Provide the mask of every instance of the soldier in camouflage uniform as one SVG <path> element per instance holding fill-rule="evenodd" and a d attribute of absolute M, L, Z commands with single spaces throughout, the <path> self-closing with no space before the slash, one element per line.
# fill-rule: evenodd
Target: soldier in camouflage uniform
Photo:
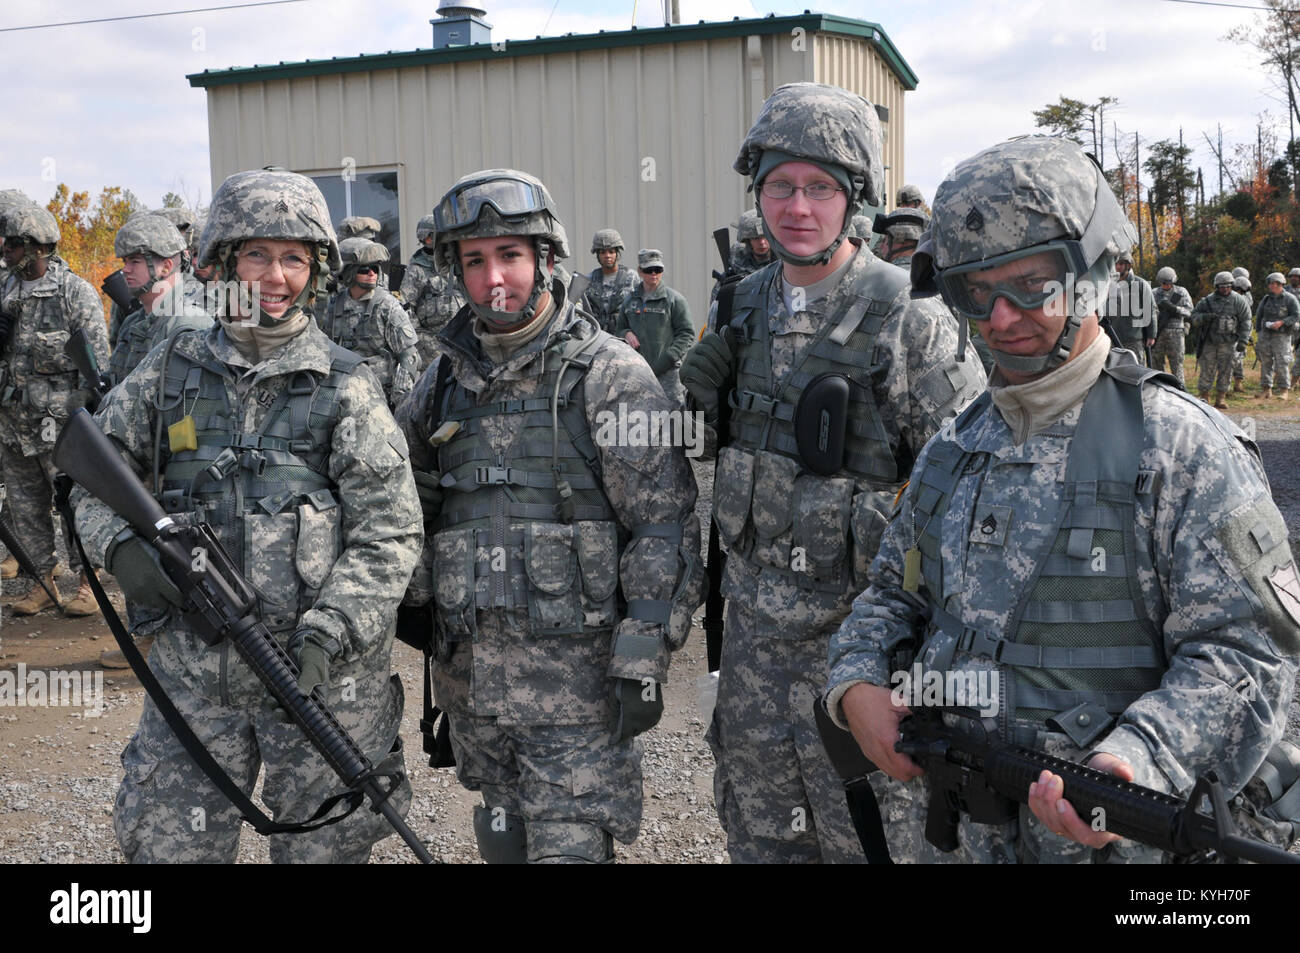
<path fill-rule="evenodd" d="M 185 240 L 166 215 L 146 212 L 131 217 L 115 236 L 114 252 L 123 262 L 123 273 L 128 288 L 142 306 L 126 316 L 107 368 L 111 387 L 121 383 L 153 348 L 181 329 L 207 330 L 212 324 L 212 318 L 184 295 L 183 255 L 186 249 Z M 131 630 L 138 640 L 140 653 L 147 655 L 154 641 L 154 633 L 161 622 L 160 611 L 128 603 L 127 608 Z M 128 663 L 120 648 L 101 652 L 100 663 L 104 668 L 128 668 Z"/>
<path fill-rule="evenodd" d="M 378 237 L 383 227 L 378 219 L 368 216 L 349 216 L 340 221 L 337 231 L 337 238 L 340 243 L 350 238 L 359 238 L 371 241 L 378 241 Z M 387 290 L 388 286 L 388 275 L 386 269 L 379 271 L 377 287 Z"/>
<path fill-rule="evenodd" d="M 206 306 L 204 288 L 205 282 L 196 277 L 193 265 L 196 251 L 197 235 L 195 228 L 196 217 L 187 208 L 165 207 L 156 211 L 144 211 L 136 213 L 132 217 L 139 215 L 160 215 L 176 228 L 184 244 L 179 270 L 181 278 L 180 292 L 185 300 L 185 306 L 202 309 Z M 119 339 L 126 316 L 117 302 L 113 301 L 110 308 L 108 335 L 110 347 L 115 350 L 119 347 Z"/>
<path fill-rule="evenodd" d="M 1239 266 L 1232 269 L 1233 281 L 1233 289 L 1245 299 L 1248 313 L 1254 315 L 1255 309 L 1248 269 Z M 1244 365 L 1245 351 L 1238 349 L 1234 357 L 1232 392 L 1236 393 L 1241 391 L 1244 386 Z M 1251 339 L 1246 342 L 1250 344 L 1253 339 L 1253 333 Z"/>
<path fill-rule="evenodd" d="M 685 395 L 678 373 L 682 357 L 695 341 L 695 333 L 688 304 L 681 294 L 663 283 L 664 266 L 662 254 L 658 249 L 641 249 L 638 254 L 639 283 L 622 305 L 611 333 L 626 340 L 650 366 L 665 393 L 676 408 L 685 404 Z"/>
<path fill-rule="evenodd" d="M 1278 389 L 1277 398 L 1284 400 L 1288 398 L 1290 386 L 1290 366 L 1293 360 L 1292 337 L 1300 325 L 1300 301 L 1284 289 L 1284 279 L 1280 272 L 1273 272 L 1267 279 L 1268 294 L 1262 297 L 1256 315 L 1256 329 L 1259 334 L 1257 351 L 1261 364 L 1261 387 L 1265 398 L 1272 398 L 1275 374 Z"/>
<path fill-rule="evenodd" d="M 738 284 L 729 320 L 715 315 L 720 332 L 707 332 L 684 359 L 680 377 L 706 419 L 706 456 L 718 444 L 713 509 L 720 539 L 728 551 L 722 591 L 727 600 L 717 704 L 708 734 L 716 759 L 715 798 L 733 862 L 861 862 L 865 859 L 852 825 L 843 788 L 826 756 L 814 721 L 813 704 L 825 683 L 827 639 L 843 619 L 863 580 L 896 494 L 925 441 L 984 387 L 985 378 L 971 351 L 958 362 L 958 326 L 937 296 L 912 296 L 906 273 L 875 258 L 861 240 L 846 237 L 860 204 L 879 205 L 883 183 L 879 121 L 870 102 L 839 87 L 801 82 L 780 87 L 768 99 L 741 146 L 735 170 L 753 179 L 766 236 L 780 258 Z M 848 413 L 799 419 L 824 386 L 847 383 Z M 799 439 L 824 429 L 829 439 L 843 436 L 843 453 L 826 452 Z M 723 400 L 732 408 L 728 433 L 715 433 Z"/>
<path fill-rule="evenodd" d="M 1147 365 L 1147 351 L 1155 342 L 1159 327 L 1154 295 L 1148 283 L 1134 272 L 1131 252 L 1123 252 L 1116 258 L 1115 273 L 1111 278 L 1106 299 L 1099 314 L 1111 324 L 1123 347 L 1133 352 L 1140 364 Z"/>
<path fill-rule="evenodd" d="M 417 225 L 417 237 L 422 246 L 412 257 L 404 276 L 400 293 L 403 303 L 411 317 L 418 339 L 419 366 L 421 371 L 435 362 L 438 355 L 437 335 L 466 303 L 456 287 L 437 271 L 433 258 L 435 231 L 432 213 L 422 218 Z"/>
<path fill-rule="evenodd" d="M 1111 346 L 1099 329 L 1095 305 L 1115 257 L 1136 236 L 1094 162 L 1069 140 L 1034 136 L 1001 144 L 959 164 L 940 186 L 934 204 L 933 266 L 949 306 L 980 321 L 998 362 L 988 393 L 925 448 L 870 570 L 870 584 L 831 643 L 827 705 L 834 718 L 851 727 L 865 754 L 893 778 L 910 781 L 912 813 L 885 827 L 895 861 L 1060 862 L 1156 861 L 1160 854 L 1089 826 L 1061 796 L 1062 780 L 1045 771 L 1032 783 L 1018 817 L 1005 825 L 974 824 L 963 814 L 958 851 L 943 856 L 920 838 L 927 795 L 919 767 L 893 749 L 906 708 L 891 698 L 894 651 L 912 644 L 929 674 L 974 677 L 982 688 L 964 703 L 979 707 L 1002 738 L 1185 797 L 1197 774 L 1215 768 L 1229 791 L 1241 789 L 1283 731 L 1300 641 L 1300 592 L 1282 518 L 1271 501 L 1263 469 L 1238 428 Z"/>
<path fill-rule="evenodd" d="M 1215 390 L 1213 403 L 1216 408 L 1226 409 L 1226 398 L 1236 354 L 1245 352 L 1251 333 L 1251 316 L 1245 298 L 1233 290 L 1233 278 L 1229 272 L 1218 272 L 1214 279 L 1215 291 L 1198 302 L 1192 313 L 1192 319 L 1202 335 L 1197 357 L 1200 363 L 1199 397 L 1209 403 L 1211 387 Z"/>
<path fill-rule="evenodd" d="M 387 249 L 379 243 L 361 238 L 348 238 L 339 243 L 343 268 L 337 279 L 338 287 L 320 316 L 319 325 L 328 337 L 337 344 L 362 356 L 379 382 L 391 407 L 396 407 L 410 392 L 420 371 L 416 333 L 406 312 L 391 294 L 377 285 L 378 277 L 388 259 Z"/>
<path fill-rule="evenodd" d="M 872 231 L 883 236 L 877 253 L 882 259 L 903 269 L 910 269 L 911 262 L 921 236 L 929 226 L 929 216 L 923 211 L 911 208 L 901 208 L 891 213 L 876 215 Z"/>
<path fill-rule="evenodd" d="M 299 691 L 319 689 L 327 705 L 382 775 L 403 771 L 398 730 L 403 706 L 401 684 L 389 671 L 394 613 L 418 556 L 422 535 L 419 505 L 402 438 L 376 380 L 358 356 L 333 344 L 311 319 L 310 304 L 340 260 L 325 201 L 312 181 L 295 173 L 263 170 L 234 174 L 214 193 L 199 260 L 220 264 L 222 281 L 240 283 L 247 295 L 229 297 L 210 331 L 181 330 L 144 359 L 105 399 L 95 418 L 142 479 L 158 473 L 155 495 L 176 518 L 207 521 L 261 596 L 259 615 L 300 668 Z M 77 490 L 77 526 L 91 556 L 114 574 L 129 599 L 167 611 L 149 665 L 202 742 L 248 794 L 265 766 L 264 801 L 278 822 L 301 822 L 342 785 L 296 725 L 286 722 L 264 686 L 226 642 L 210 647 L 175 610 L 180 594 L 160 568 L 157 554 L 105 505 Z M 121 756 L 125 773 L 113 813 L 118 842 L 129 862 L 234 862 L 242 823 L 238 813 L 187 754 L 148 698 L 138 729 Z M 362 808 L 341 822 L 311 832 L 271 836 L 270 853 L 275 862 L 366 862 L 374 843 L 391 832 L 380 816 Z M 411 794 L 404 776 L 391 800 L 404 816 Z"/>
<path fill-rule="evenodd" d="M 51 589 L 57 592 L 54 579 L 55 553 L 51 505 L 54 470 L 51 454 L 56 437 L 67 418 L 90 398 L 91 390 L 62 350 L 73 330 L 84 329 L 100 367 L 108 362 L 107 336 L 99 297 L 87 282 L 71 272 L 55 251 L 60 235 L 56 221 L 46 209 L 31 205 L 11 209 L 5 216 L 4 258 L 10 269 L 0 289 L 0 460 L 8 492 L 8 511 L 14 529 Z M 28 615 L 54 605 L 40 585 L 33 585 L 25 597 L 12 607 L 17 615 Z M 86 616 L 97 610 L 84 574 L 76 598 L 64 606 L 67 613 Z M 83 567 L 69 546 L 70 568 L 75 572 Z"/>
<path fill-rule="evenodd" d="M 1173 268 L 1166 266 L 1156 271 L 1157 286 L 1154 292 L 1158 328 L 1155 341 L 1151 348 L 1152 366 L 1159 371 L 1167 369 L 1185 389 L 1185 374 L 1184 370 L 1186 327 L 1192 313 L 1193 303 L 1186 289 L 1176 284 L 1177 276 Z"/>
<path fill-rule="evenodd" d="M 459 780 L 484 796 L 473 822 L 480 853 L 489 862 L 605 862 L 613 859 L 612 838 L 628 844 L 638 833 L 642 802 L 641 744 L 634 736 L 656 724 L 671 652 L 683 644 L 700 597 L 699 536 L 693 476 L 680 445 L 618 439 L 608 419 L 618 414 L 667 413 L 671 406 L 643 360 L 566 298 L 565 284 L 552 276 L 552 263 L 569 249 L 548 190 L 534 177 L 511 170 L 488 170 L 460 178 L 438 206 L 438 262 L 471 302 L 441 335 L 442 358 L 426 371 L 399 415 L 410 443 L 427 524 L 426 558 L 412 580 L 408 604 L 431 603 L 436 615 L 433 679 L 438 705 L 447 713 Z"/>
<path fill-rule="evenodd" d="M 756 209 L 751 209 L 742 213 L 737 224 L 737 238 L 730 248 L 730 275 L 745 277 L 776 259 L 763 231 L 760 216 Z M 711 294 L 711 301 L 716 300 L 721 282 L 715 281 Z"/>
<path fill-rule="evenodd" d="M 0 251 L 4 244 L 5 216 L 10 210 L 25 207 L 34 204 L 22 191 L 13 189 L 0 190 Z M 0 545 L 0 552 L 6 552 L 6 556 L 0 566 L 0 576 L 4 579 L 16 578 L 19 572 L 19 567 L 16 559 Z M 8 264 L 0 254 L 0 287 L 2 287 L 9 271 Z M 8 526 L 10 522 L 7 516 L 0 516 Z M 3 486 L 3 473 L 0 469 L 0 486 Z"/>
<path fill-rule="evenodd" d="M 613 333 L 622 306 L 638 284 L 636 273 L 618 263 L 625 246 L 619 232 L 612 228 L 603 228 L 596 231 L 592 240 L 591 252 L 598 258 L 599 267 L 590 272 L 583 302 L 603 330 Z"/>

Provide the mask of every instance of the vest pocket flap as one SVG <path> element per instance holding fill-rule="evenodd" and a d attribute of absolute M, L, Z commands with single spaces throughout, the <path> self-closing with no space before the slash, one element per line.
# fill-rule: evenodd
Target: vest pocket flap
<path fill-rule="evenodd" d="M 586 595 L 593 601 L 602 602 L 613 595 L 618 582 L 618 546 L 616 525 L 610 522 L 596 521 L 581 521 L 576 524 L 576 538 L 578 549 L 578 560 Z"/>
<path fill-rule="evenodd" d="M 295 565 L 298 523 L 296 514 L 290 509 L 273 515 L 249 511 L 244 516 L 244 557 L 248 578 L 264 597 L 264 609 L 294 614 L 298 607 L 298 576 Z"/>
<path fill-rule="evenodd" d="M 731 545 L 742 535 L 749 516 L 754 480 L 754 455 L 729 445 L 719 452 L 714 485 L 714 517 L 724 543 Z"/>
<path fill-rule="evenodd" d="M 756 533 L 760 538 L 773 539 L 782 535 L 791 527 L 793 509 L 793 490 L 799 470 L 799 463 L 792 458 L 764 451 L 757 451 L 754 460 L 754 474 L 751 512 Z"/>
<path fill-rule="evenodd" d="M 476 548 L 474 531 L 470 529 L 441 531 L 434 538 L 434 553 L 433 582 L 436 602 L 439 610 L 457 610 L 465 608 L 473 600 L 474 590 Z"/>
<path fill-rule="evenodd" d="M 831 569 L 840 565 L 846 556 L 852 507 L 853 481 L 842 478 L 828 479 L 805 475 L 794 482 L 792 495 L 787 488 L 786 499 L 793 497 L 795 546 L 802 548 L 810 569 L 817 567 Z"/>
<path fill-rule="evenodd" d="M 861 492 L 852 497 L 851 516 L 851 530 L 853 539 L 855 583 L 864 589 L 867 584 L 869 567 L 878 550 L 888 519 L 878 507 L 886 502 L 887 493 L 875 492 Z"/>
<path fill-rule="evenodd" d="M 55 374 L 73 371 L 74 367 L 64 353 L 64 348 L 70 336 L 67 330 L 35 331 L 31 340 L 31 358 L 33 371 L 38 374 Z"/>
<path fill-rule="evenodd" d="M 341 530 L 338 507 L 333 505 L 325 509 L 319 509 L 313 505 L 304 505 L 297 508 L 298 518 L 298 540 L 295 562 L 300 576 L 309 587 L 319 589 L 333 567 L 339 553 L 341 541 Z"/>
<path fill-rule="evenodd" d="M 555 596 L 563 595 L 571 589 L 575 580 L 577 565 L 574 549 L 573 527 L 565 524 L 539 523 L 529 523 L 525 541 L 524 554 L 525 570 L 529 580 L 535 588 L 546 595 Z"/>

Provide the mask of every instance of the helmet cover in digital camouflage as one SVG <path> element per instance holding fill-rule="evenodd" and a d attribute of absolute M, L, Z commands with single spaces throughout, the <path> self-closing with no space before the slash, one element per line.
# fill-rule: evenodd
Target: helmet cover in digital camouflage
<path fill-rule="evenodd" d="M 124 259 L 133 255 L 141 255 L 145 257 L 148 279 L 142 287 L 131 289 L 134 296 L 140 297 L 149 293 L 159 279 L 157 272 L 157 264 L 160 259 L 170 259 L 183 254 L 187 247 L 185 240 L 169 218 L 161 213 L 143 212 L 130 217 L 118 231 L 114 240 L 114 255 Z"/>
<path fill-rule="evenodd" d="M 343 239 L 339 244 L 343 267 L 339 276 L 339 282 L 344 285 L 356 284 L 360 266 L 374 266 L 377 271 L 382 264 L 390 260 L 388 249 L 382 243 L 359 237 Z"/>
<path fill-rule="evenodd" d="M 440 271 L 452 277 L 476 314 L 491 328 L 500 331 L 519 327 L 533 318 L 540 297 L 549 290 L 552 278 L 545 270 L 549 257 L 556 261 L 569 257 L 567 238 L 554 201 L 545 185 L 535 176 L 514 169 L 487 169 L 461 176 L 434 208 L 437 231 L 434 259 Z M 534 287 L 522 310 L 517 313 L 498 311 L 474 301 L 465 286 L 458 251 L 458 241 L 498 236 L 527 236 L 532 238 L 535 255 Z"/>
<path fill-rule="evenodd" d="M 436 226 L 434 217 L 431 213 L 420 218 L 417 224 L 416 231 L 417 240 L 423 244 L 426 238 L 435 234 Z"/>
<path fill-rule="evenodd" d="M 1281 284 L 1286 284 L 1286 278 L 1279 272 L 1271 272 L 1266 279 L 1266 284 L 1270 284 L 1275 282 Z"/>
<path fill-rule="evenodd" d="M 327 276 L 341 269 L 341 260 L 327 204 L 317 185 L 309 178 L 289 171 L 260 169 L 236 173 L 228 177 L 214 193 L 201 237 L 197 265 L 218 265 L 225 280 L 236 279 L 235 252 L 240 244 L 252 239 L 299 241 L 307 245 L 313 257 L 312 266 L 313 276 L 291 308 L 277 320 L 263 315 L 269 323 L 278 324 L 290 319 L 298 308 L 305 308 L 313 296 L 324 293 Z"/>
<path fill-rule="evenodd" d="M 1163 266 L 1157 271 L 1156 278 L 1157 283 L 1162 283 L 1166 281 L 1172 283 L 1177 281 L 1177 275 L 1175 270 L 1169 266 Z"/>
<path fill-rule="evenodd" d="M 620 234 L 615 228 L 602 228 L 595 232 L 592 239 L 591 252 L 594 254 L 600 250 L 612 249 L 622 251 L 625 246 Z"/>
<path fill-rule="evenodd" d="M 1249 279 L 1250 275 L 1248 270 L 1240 265 L 1232 269 L 1232 275 L 1234 279 L 1241 278 Z"/>
<path fill-rule="evenodd" d="M 933 203 L 932 227 L 934 263 L 940 287 L 950 306 L 960 310 L 956 299 L 963 272 L 996 267 L 1006 261 L 1050 250 L 1065 257 L 1065 277 L 1074 283 L 1074 296 L 1066 302 L 1068 314 L 1060 337 L 1047 354 L 1031 356 L 1011 355 L 993 349 L 999 365 L 1022 374 L 1034 374 L 1053 369 L 1068 360 L 1079 327 L 1105 297 L 1115 256 L 1133 246 L 1137 232 L 1126 218 L 1097 163 L 1073 140 L 1033 135 L 1003 142 L 959 163 L 940 184 Z"/>
<path fill-rule="evenodd" d="M 765 151 L 776 151 L 797 160 L 841 168 L 848 181 L 848 205 L 839 235 L 825 250 L 810 256 L 794 256 L 779 243 L 764 220 L 763 227 L 768 241 L 783 260 L 798 265 L 827 263 L 851 229 L 852 218 L 862 204 L 881 205 L 883 182 L 880 122 L 873 105 L 864 98 L 840 87 L 814 83 L 791 83 L 778 87 L 766 101 L 743 141 L 733 169 L 751 179 L 751 189 L 761 185 L 757 180 Z"/>
<path fill-rule="evenodd" d="M 1220 271 L 1214 275 L 1213 283 L 1216 288 L 1225 285 L 1231 288 L 1235 280 L 1233 275 L 1227 271 Z"/>
<path fill-rule="evenodd" d="M 915 185 L 907 184 L 900 188 L 897 195 L 897 204 L 900 206 L 908 206 L 915 202 L 918 205 L 923 204 L 923 196 L 919 188 Z"/>
<path fill-rule="evenodd" d="M 1233 279 L 1233 289 L 1239 292 L 1248 292 L 1251 288 L 1251 283 L 1249 279 L 1245 277 L 1238 276 Z"/>
<path fill-rule="evenodd" d="M 377 237 L 382 228 L 381 224 L 377 219 L 367 216 L 349 216 L 340 222 L 336 233 L 340 239 L 356 237 L 372 240 Z"/>
<path fill-rule="evenodd" d="M 763 237 L 761 216 L 756 209 L 750 209 L 742 213 L 738 221 L 737 230 L 737 240 L 742 241 L 758 239 Z"/>

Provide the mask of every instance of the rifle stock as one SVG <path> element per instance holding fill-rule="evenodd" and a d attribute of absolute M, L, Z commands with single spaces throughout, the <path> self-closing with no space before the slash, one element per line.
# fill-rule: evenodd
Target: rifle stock
<path fill-rule="evenodd" d="M 361 790 L 424 864 L 434 860 L 387 799 L 398 782 L 395 778 L 386 790 L 366 755 L 332 715 L 317 692 L 305 697 L 297 690 L 298 667 L 258 617 L 258 600 L 254 589 L 241 574 L 207 525 L 179 527 L 144 487 L 118 451 L 83 408 L 72 415 L 54 445 L 54 464 L 129 523 L 138 535 L 156 547 L 165 570 L 185 597 L 184 617 L 211 646 L 227 639 L 350 790 Z"/>

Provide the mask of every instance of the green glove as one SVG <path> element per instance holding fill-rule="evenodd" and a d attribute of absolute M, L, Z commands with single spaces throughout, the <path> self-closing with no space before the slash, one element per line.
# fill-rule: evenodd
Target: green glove
<path fill-rule="evenodd" d="M 106 554 L 105 567 L 116 579 L 128 601 L 157 609 L 184 606 L 184 599 L 179 589 L 162 568 L 158 551 L 136 535 L 131 535 L 114 543 Z"/>
<path fill-rule="evenodd" d="M 624 742 L 652 728 L 659 722 L 664 708 L 662 690 L 662 685 L 656 682 L 651 685 L 634 678 L 619 678 L 614 681 L 612 696 L 619 709 L 619 719 L 616 731 L 619 742 Z"/>
<path fill-rule="evenodd" d="M 704 412 L 706 422 L 713 426 L 717 422 L 720 403 L 720 390 L 729 384 L 733 374 L 734 352 L 734 332 L 730 326 L 722 328 L 721 333 L 707 332 L 695 346 L 683 357 L 679 373 L 680 381 L 693 397 L 698 408 Z"/>
<path fill-rule="evenodd" d="M 413 474 L 422 511 L 426 523 L 432 522 L 440 513 L 443 500 L 443 490 L 439 484 L 441 474 L 436 472 L 430 473 L 413 468 Z"/>
<path fill-rule="evenodd" d="M 288 650 L 297 663 L 300 670 L 297 689 L 305 696 L 309 696 L 316 687 L 326 688 L 329 684 L 328 674 L 332 653 L 327 646 L 332 640 L 318 630 L 306 628 L 295 632 L 288 645 Z"/>

